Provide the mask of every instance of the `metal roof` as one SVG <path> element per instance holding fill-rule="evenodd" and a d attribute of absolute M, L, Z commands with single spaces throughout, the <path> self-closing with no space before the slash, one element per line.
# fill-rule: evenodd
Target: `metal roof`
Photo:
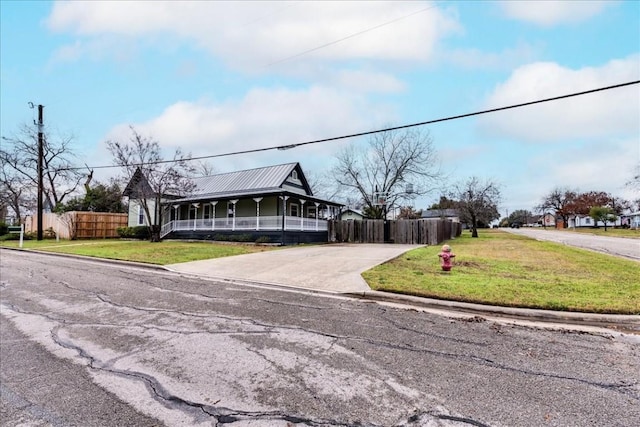
<path fill-rule="evenodd" d="M 457 217 L 460 215 L 458 210 L 454 209 L 434 209 L 432 210 L 424 210 L 422 213 L 422 218 L 426 218 Z"/>
<path fill-rule="evenodd" d="M 191 179 L 195 185 L 195 189 L 190 193 L 189 198 L 200 197 L 225 197 L 236 194 L 248 194 L 260 192 L 267 192 L 282 188 L 284 182 L 299 163 L 285 164 L 227 173 Z"/>
<path fill-rule="evenodd" d="M 255 196 L 266 196 L 276 194 L 283 194 L 296 197 L 302 197 L 307 200 L 340 207 L 339 203 L 324 200 L 313 196 L 299 163 L 284 164 L 241 171 L 220 174 L 204 177 L 192 178 L 195 188 L 187 196 L 172 200 L 166 203 L 175 203 L 192 202 L 217 199 L 222 200 Z M 284 186 L 288 178 L 294 170 L 298 170 L 298 176 L 303 188 L 301 193 Z"/>

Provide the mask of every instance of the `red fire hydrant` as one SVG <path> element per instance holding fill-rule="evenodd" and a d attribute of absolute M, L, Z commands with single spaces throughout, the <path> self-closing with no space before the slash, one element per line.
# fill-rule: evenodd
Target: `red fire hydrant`
<path fill-rule="evenodd" d="M 449 271 L 451 270 L 453 258 L 455 258 L 455 254 L 451 252 L 451 247 L 446 244 L 442 246 L 441 252 L 437 255 L 440 257 L 442 270 L 445 271 Z"/>

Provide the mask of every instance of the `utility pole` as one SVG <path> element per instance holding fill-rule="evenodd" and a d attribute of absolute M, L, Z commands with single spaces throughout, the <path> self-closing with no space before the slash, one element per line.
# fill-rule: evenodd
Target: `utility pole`
<path fill-rule="evenodd" d="M 43 146 L 43 111 L 44 105 L 38 105 L 38 120 L 37 124 L 38 130 L 38 159 L 37 163 L 38 171 L 38 183 L 37 206 L 38 215 L 37 218 L 37 240 L 41 241 L 43 238 L 43 162 L 44 153 Z"/>

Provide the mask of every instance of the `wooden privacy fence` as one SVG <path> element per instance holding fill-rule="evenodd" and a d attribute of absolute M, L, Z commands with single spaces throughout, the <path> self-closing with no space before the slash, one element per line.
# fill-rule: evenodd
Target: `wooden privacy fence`
<path fill-rule="evenodd" d="M 49 213 L 45 213 L 43 217 L 43 230 L 51 228 L 60 238 L 67 239 L 110 238 L 115 238 L 119 237 L 116 231 L 118 227 L 126 227 L 128 224 L 128 215 L 124 213 L 113 213 L 91 212 L 72 211 L 61 214 Z M 25 232 L 37 232 L 37 215 L 25 217 Z"/>
<path fill-rule="evenodd" d="M 444 241 L 461 236 L 462 227 L 460 223 L 441 219 L 428 219 L 404 220 L 365 220 L 329 221 L 329 241 L 333 242 L 356 243 L 384 243 L 436 245 Z"/>

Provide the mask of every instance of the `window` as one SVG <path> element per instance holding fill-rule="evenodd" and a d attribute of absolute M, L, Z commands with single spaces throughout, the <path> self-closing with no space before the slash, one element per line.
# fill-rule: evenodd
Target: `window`
<path fill-rule="evenodd" d="M 193 206 L 191 206 L 189 212 L 189 219 L 192 220 L 196 218 L 197 210 L 197 208 Z"/>
<path fill-rule="evenodd" d="M 589 225 L 590 223 L 591 225 L 591 218 L 585 218 L 585 224 Z"/>
<path fill-rule="evenodd" d="M 316 218 L 317 216 L 317 209 L 315 206 L 311 207 L 311 206 L 307 208 L 307 217 L 310 218 Z"/>
<path fill-rule="evenodd" d="M 291 178 L 294 180 L 299 180 L 298 175 L 296 170 L 293 170 L 291 174 Z"/>
<path fill-rule="evenodd" d="M 144 210 L 142 206 L 138 206 L 138 225 L 144 225 L 145 221 L 145 217 Z"/>
<path fill-rule="evenodd" d="M 294 217 L 298 217 L 299 215 L 299 205 L 297 204 L 291 203 L 290 206 L 290 216 Z"/>
<path fill-rule="evenodd" d="M 206 203 L 203 207 L 203 218 L 205 219 L 209 219 L 211 215 L 211 205 L 207 204 Z"/>
<path fill-rule="evenodd" d="M 228 213 L 227 217 L 229 218 L 233 218 L 234 214 L 234 204 L 230 202 L 228 202 L 227 205 L 227 209 Z"/>

